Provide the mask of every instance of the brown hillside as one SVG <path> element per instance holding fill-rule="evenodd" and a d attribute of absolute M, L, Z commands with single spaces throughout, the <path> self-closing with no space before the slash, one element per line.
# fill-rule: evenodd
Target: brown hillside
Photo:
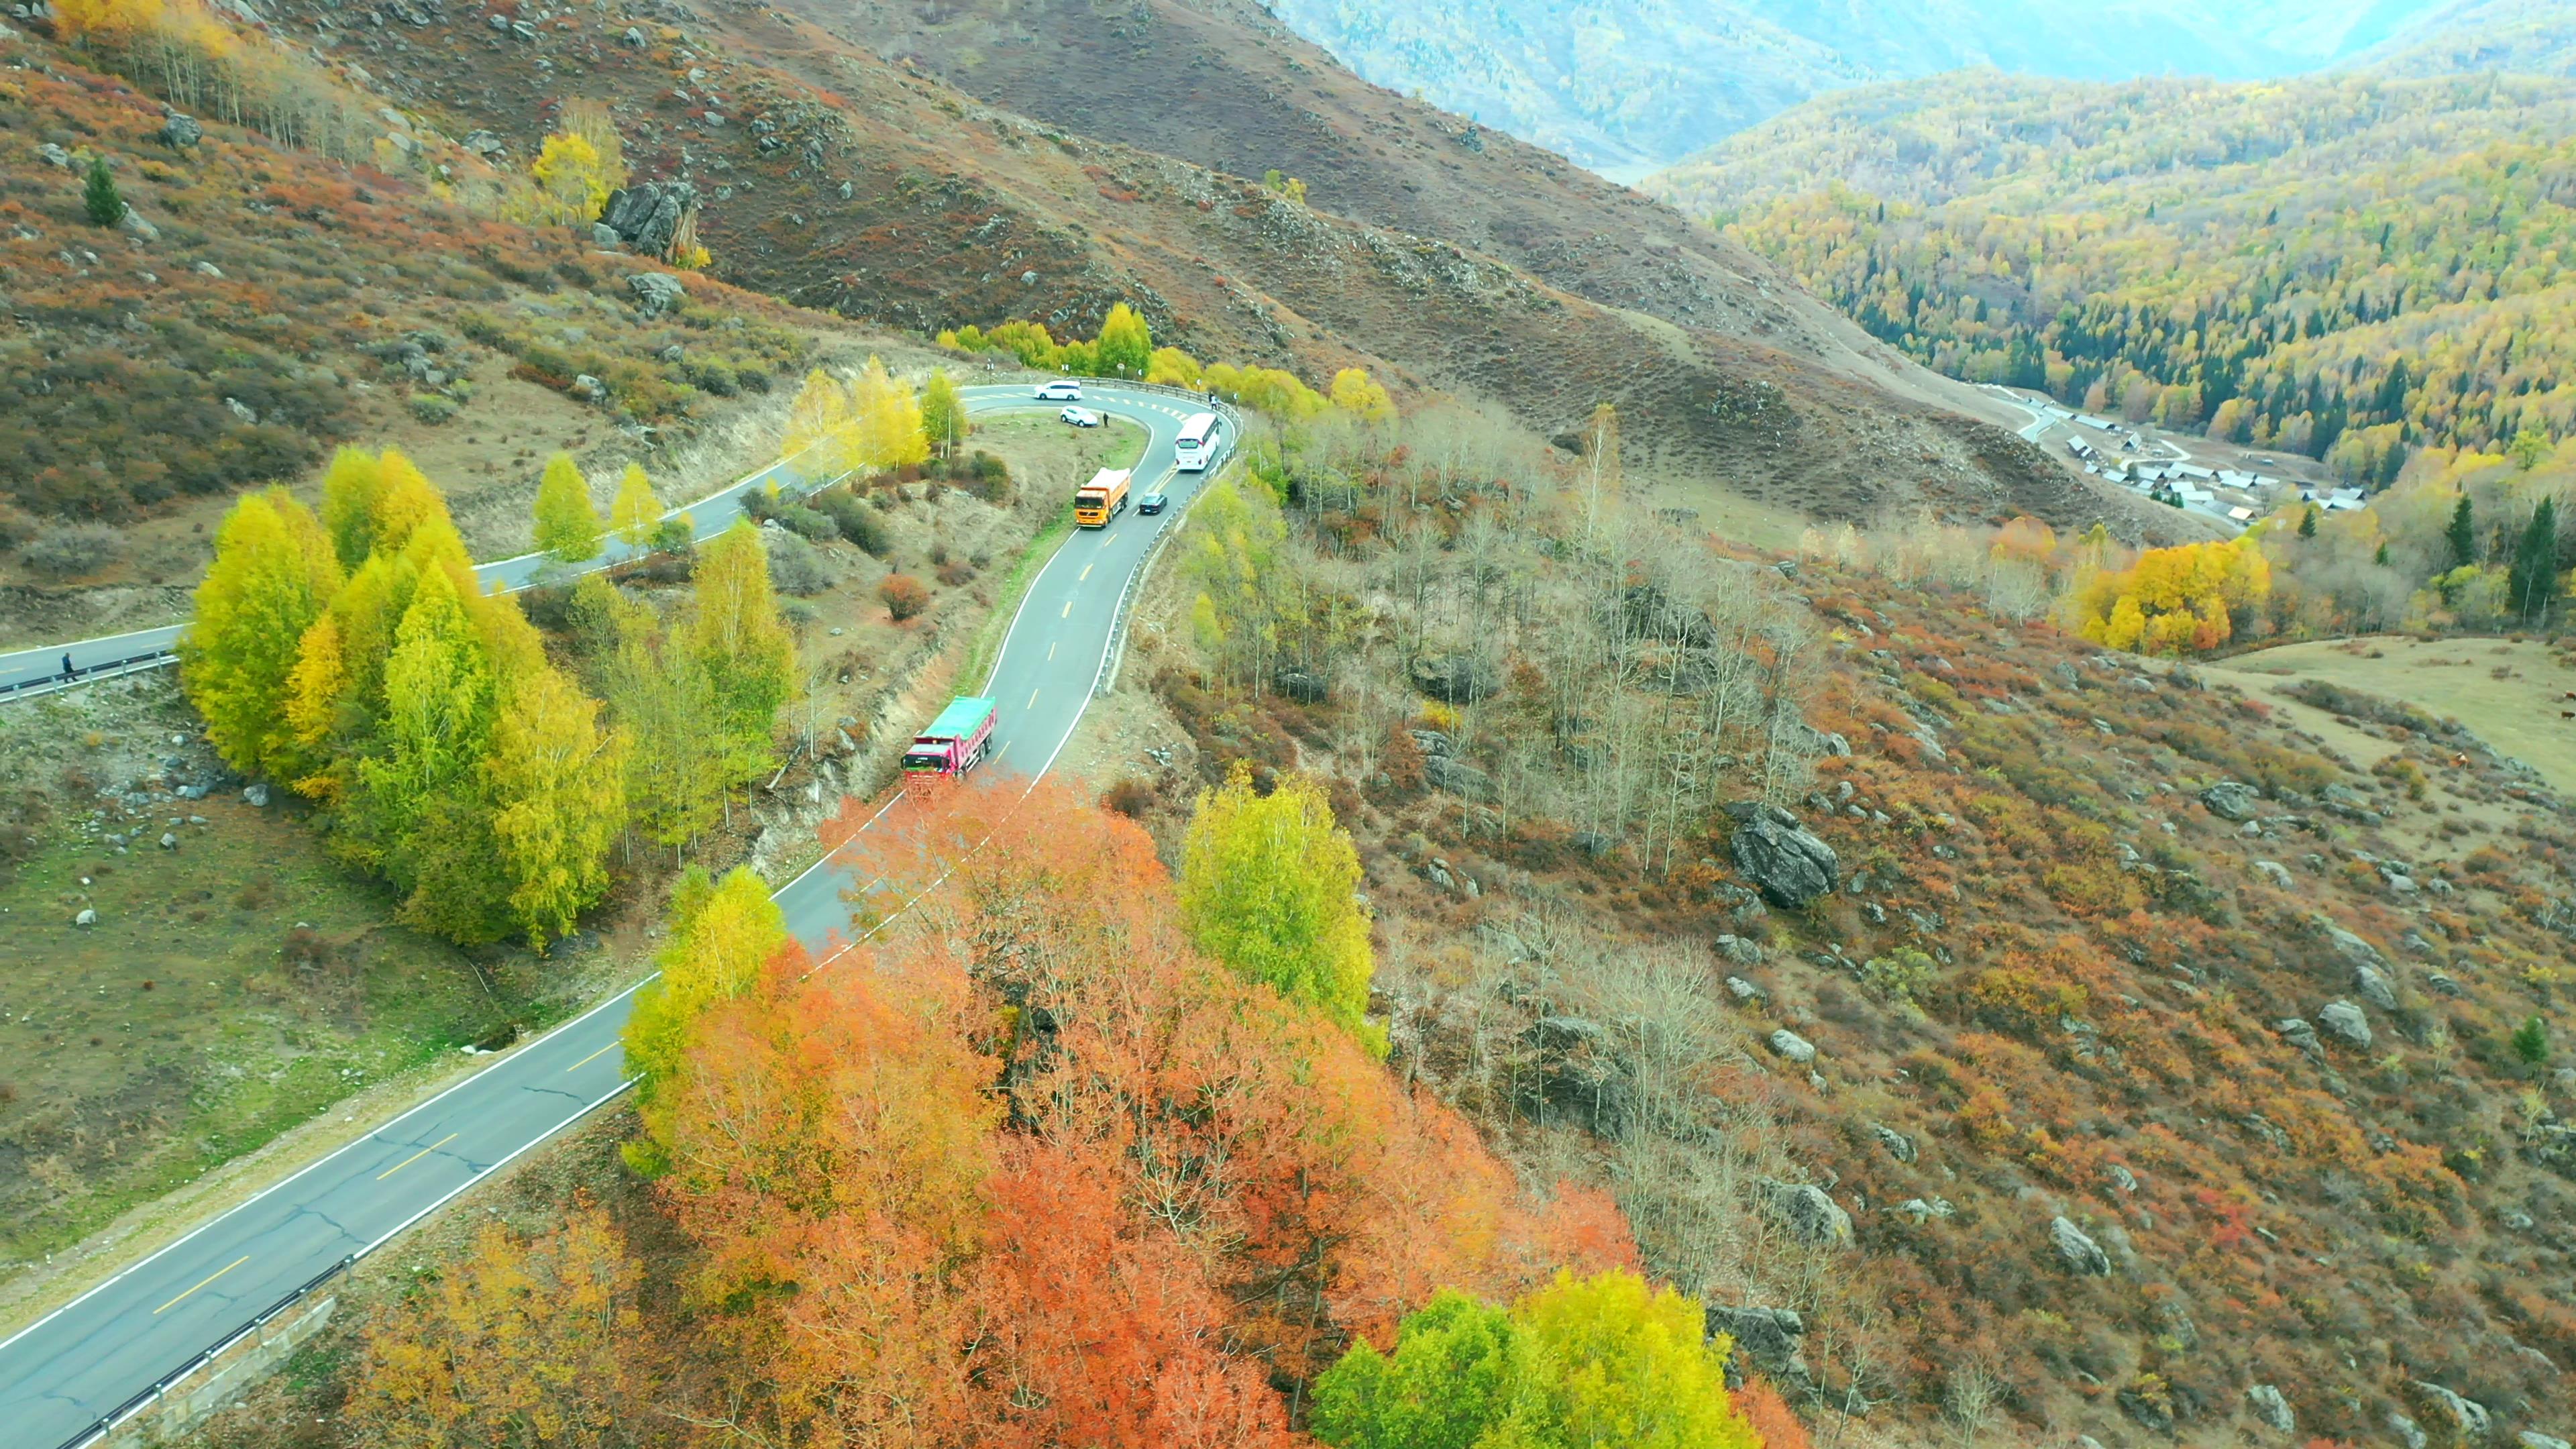
<path fill-rule="evenodd" d="M 710 197 L 703 232 L 724 278 L 798 302 L 915 328 L 1033 316 L 1060 332 L 1090 330 L 1114 300 L 1136 299 L 1161 336 L 1205 356 L 1291 365 L 1311 374 L 1356 362 L 1413 385 L 1496 399 L 1543 436 L 1570 431 L 1605 398 L 1630 415 L 1631 467 L 1653 481 L 1734 490 L 1789 511 L 1849 518 L 1922 503 L 1980 519 L 2024 509 L 2072 526 L 2107 517 L 2123 535 L 2172 529 L 2173 518 L 2085 484 L 2008 434 L 1875 384 L 1805 329 L 1823 310 L 1773 279 L 1724 272 L 1742 258 L 1703 233 L 1690 253 L 1712 268 L 1693 297 L 1656 304 L 1687 327 L 1587 300 L 1489 250 L 1346 219 L 1195 164 L 1079 136 L 988 106 L 779 11 L 741 9 L 688 17 L 677 10 L 549 18 L 528 42 L 491 29 L 484 11 L 421 12 L 403 36 L 340 32 L 377 83 L 462 128 L 490 128 L 526 157 L 569 95 L 609 100 L 639 175 L 687 176 Z M 1529 238 L 1571 237 L 1563 218 L 1584 205 L 1655 216 L 1651 205 L 1497 137 L 1482 152 L 1562 189 L 1555 203 L 1483 171 L 1460 180 L 1459 215 L 1478 189 L 1506 199 L 1477 229 L 1492 245 L 1534 256 Z M 1656 301 L 1575 270 L 1564 277 L 1624 306 Z M 325 26 L 318 7 L 293 18 Z"/>

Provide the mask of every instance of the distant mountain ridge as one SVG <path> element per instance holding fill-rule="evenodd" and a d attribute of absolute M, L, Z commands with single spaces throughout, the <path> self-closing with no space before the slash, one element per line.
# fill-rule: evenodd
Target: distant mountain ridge
<path fill-rule="evenodd" d="M 2171 73 L 2240 79 L 2289 75 L 2332 65 L 2419 30 L 2439 0 L 2180 0 L 2069 7 L 2028 0 L 1599 0 L 1471 0 L 1455 5 L 1386 5 L 1373 0 L 1273 0 L 1272 14 L 1364 76 L 1619 176 L 1673 161 L 1817 95 L 1869 82 L 1910 79 L 1979 64 L 2034 75 L 2105 81 Z"/>

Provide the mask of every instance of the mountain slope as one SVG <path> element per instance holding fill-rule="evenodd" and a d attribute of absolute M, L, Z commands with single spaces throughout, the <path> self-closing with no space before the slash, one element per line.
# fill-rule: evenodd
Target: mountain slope
<path fill-rule="evenodd" d="M 1763 0 L 1688 5 L 1673 0 L 1591 0 L 1571 6 L 1503 0 L 1457 6 L 1381 6 L 1342 0 L 1281 0 L 1274 13 L 1373 82 L 1401 89 L 1614 173 L 1668 163 L 1809 98 L 1854 84 L 1911 78 L 1978 64 L 2048 76 L 2108 79 L 2175 73 L 2243 78 L 2291 74 L 2331 63 L 2406 30 L 2429 8 L 2428 0 L 2277 0 L 2246 5 L 2125 3 L 2080 7 L 1942 0 L 1851 0 L 1827 7 Z"/>
<path fill-rule="evenodd" d="M 1984 72 L 1854 91 L 1803 107 L 1654 178 L 1649 187 L 1686 209 L 1727 219 L 1727 234 L 1782 262 L 1881 336 L 1953 375 L 2048 388 L 2065 400 L 2333 459 L 2354 476 L 2388 476 L 2419 446 L 2498 447 L 2525 428 L 2562 436 L 2576 420 L 2567 323 L 2576 294 L 2564 262 L 2576 237 L 2576 87 L 2560 79 L 2488 75 L 2400 81 L 2350 75 L 2262 85 L 2139 82 L 2116 86 L 2010 78 Z"/>
<path fill-rule="evenodd" d="M 2462 0 L 2428 17 L 2410 31 L 2371 50 L 2357 60 L 2356 67 L 2384 76 L 2414 78 L 2485 71 L 2564 77 L 2576 74 L 2576 12 L 2555 0 Z"/>

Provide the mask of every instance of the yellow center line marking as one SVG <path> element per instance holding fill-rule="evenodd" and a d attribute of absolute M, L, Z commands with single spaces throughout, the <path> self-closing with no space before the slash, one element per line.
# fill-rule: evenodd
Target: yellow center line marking
<path fill-rule="evenodd" d="M 1028 703 L 1023 709 L 1033 708 L 1035 701 L 1039 694 L 1039 690 L 1033 690 Z"/>
<path fill-rule="evenodd" d="M 1078 575 L 1077 582 L 1086 581 L 1095 564 L 1086 564 L 1080 574 Z"/>
<path fill-rule="evenodd" d="M 595 1051 L 566 1069 L 567 1073 L 577 1070 L 598 1056 L 618 1047 L 623 1043 L 614 1041 L 609 1044 Z"/>
<path fill-rule="evenodd" d="M 459 1134 L 452 1132 L 438 1142 L 422 1149 L 379 1175 L 377 1180 L 381 1181 L 393 1175 L 420 1158 L 436 1150 L 455 1138 Z"/>
<path fill-rule="evenodd" d="M 1104 547 L 1114 543 L 1118 535 L 1114 530 L 1108 534 L 1104 540 Z"/>
<path fill-rule="evenodd" d="M 1051 641 L 1046 658 L 1051 661 L 1054 656 L 1059 641 Z"/>
<path fill-rule="evenodd" d="M 1069 618 L 1070 611 L 1072 600 L 1068 599 L 1060 616 Z"/>
<path fill-rule="evenodd" d="M 243 1255 L 153 1311 L 155 1315 L 167 1310 L 241 1265 L 248 1260 L 248 1255 Z"/>

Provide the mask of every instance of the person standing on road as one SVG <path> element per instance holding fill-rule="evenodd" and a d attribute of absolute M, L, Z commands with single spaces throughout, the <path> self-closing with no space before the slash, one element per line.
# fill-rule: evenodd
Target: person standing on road
<path fill-rule="evenodd" d="M 61 667 L 61 677 L 67 681 L 77 677 L 71 654 L 67 652 L 62 656 Z"/>

